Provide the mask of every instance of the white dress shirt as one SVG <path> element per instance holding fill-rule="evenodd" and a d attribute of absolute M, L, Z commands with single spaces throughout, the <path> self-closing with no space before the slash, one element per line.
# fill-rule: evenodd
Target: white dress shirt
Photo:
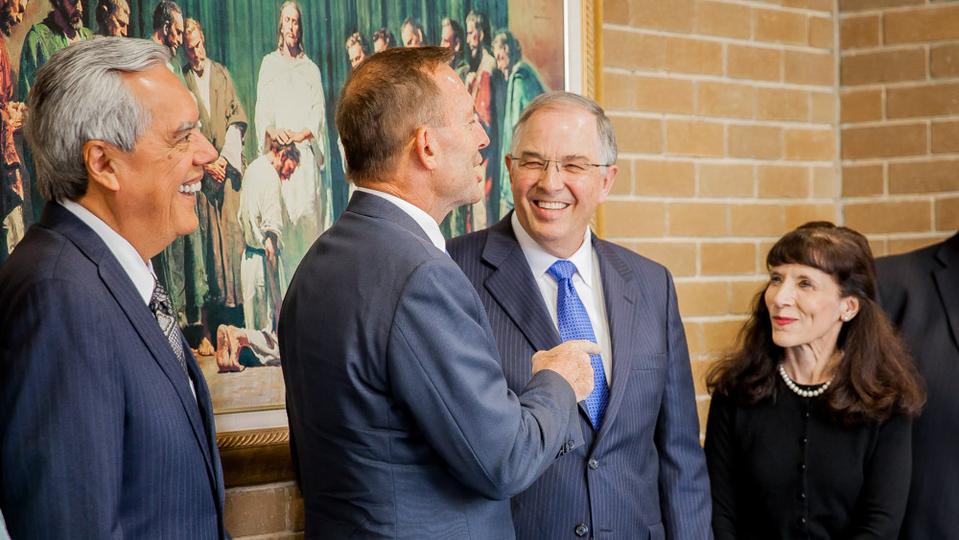
<path fill-rule="evenodd" d="M 423 210 L 409 202 L 393 195 L 380 191 L 357 186 L 355 191 L 366 193 L 380 197 L 392 203 L 413 219 L 427 235 L 430 241 L 441 251 L 446 252 L 446 242 L 437 222 L 427 213 Z"/>
<path fill-rule="evenodd" d="M 568 260 L 576 266 L 577 270 L 572 279 L 573 285 L 587 312 L 601 351 L 601 357 L 607 383 L 611 386 L 612 366 L 611 344 L 598 258 L 593 249 L 591 242 L 591 231 L 587 227 L 582 245 Z M 554 326 L 558 329 L 557 301 L 558 293 L 558 283 L 547 271 L 559 259 L 545 251 L 523 228 L 514 211 L 511 221 L 514 232 L 541 293 Z"/>

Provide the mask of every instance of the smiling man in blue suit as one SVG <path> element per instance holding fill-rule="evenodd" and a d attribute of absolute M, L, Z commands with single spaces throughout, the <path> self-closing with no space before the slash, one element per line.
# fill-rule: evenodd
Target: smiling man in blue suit
<path fill-rule="evenodd" d="M 39 186 L 47 203 L 40 222 L 31 228 L 0 271 L 0 506 L 12 538 L 86 538 L 223 539 L 223 487 L 209 392 L 198 366 L 178 328 L 166 292 L 156 282 L 148 261 L 176 238 L 197 227 L 195 206 L 204 166 L 218 157 L 214 147 L 199 133 L 196 101 L 166 66 L 168 50 L 144 39 L 104 38 L 75 44 L 54 55 L 38 74 L 30 96 L 26 134 L 36 160 Z"/>
<path fill-rule="evenodd" d="M 582 402 L 580 419 L 586 443 L 558 460 L 529 489 L 511 500 L 517 538 L 550 540 L 585 537 L 600 539 L 640 538 L 691 540 L 710 538 L 710 495 L 697 418 L 688 354 L 672 280 L 666 268 L 595 236 L 588 227 L 598 205 L 606 198 L 617 174 L 615 136 L 610 122 L 596 102 L 574 94 L 559 92 L 539 96 L 526 109 L 514 129 L 511 148 L 506 160 L 516 210 L 491 228 L 453 240 L 448 249 L 476 288 L 488 313 L 510 388 L 521 388 L 529 381 L 529 353 L 571 339 L 587 339 L 599 343 L 602 354 L 592 356 L 595 377 L 593 393 Z"/>

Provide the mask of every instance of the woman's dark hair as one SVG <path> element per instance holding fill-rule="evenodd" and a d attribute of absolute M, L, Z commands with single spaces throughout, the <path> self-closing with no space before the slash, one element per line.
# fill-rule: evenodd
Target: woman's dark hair
<path fill-rule="evenodd" d="M 874 261 L 866 238 L 856 231 L 827 222 L 810 222 L 785 235 L 771 248 L 766 260 L 767 268 L 785 264 L 798 264 L 816 268 L 828 274 L 837 282 L 842 297 L 853 296 L 859 300 L 859 312 L 853 319 L 844 323 L 839 335 L 837 347 L 843 354 L 829 389 L 824 395 L 827 408 L 845 424 L 884 420 L 895 414 L 916 416 L 925 402 L 925 393 L 912 360 L 876 301 L 877 285 Z M 739 349 L 721 358 L 707 373 L 707 386 L 711 394 L 717 392 L 744 406 L 750 406 L 776 397 L 777 365 L 783 360 L 784 350 L 773 342 L 770 315 L 764 299 L 765 287 L 755 298 L 752 314 L 739 334 Z"/>

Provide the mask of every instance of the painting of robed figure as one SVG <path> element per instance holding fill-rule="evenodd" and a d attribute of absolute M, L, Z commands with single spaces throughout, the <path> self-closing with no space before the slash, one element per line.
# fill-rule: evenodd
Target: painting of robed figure
<path fill-rule="evenodd" d="M 279 306 L 298 263 L 319 235 L 344 211 L 352 191 L 333 118 L 339 92 L 355 65 L 384 48 L 435 45 L 455 50 L 452 66 L 473 98 L 474 113 L 492 141 L 484 151 L 485 195 L 478 203 L 454 210 L 440 226 L 446 235 L 455 236 L 490 226 L 507 215 L 513 206 L 503 159 L 508 152 L 511 130 L 525 105 L 541 92 L 567 87 L 563 0 L 301 0 L 0 0 L 0 140 L 4 148 L 0 169 L 0 265 L 35 221 L 44 202 L 34 186 L 31 156 L 20 131 L 34 74 L 53 54 L 75 42 L 102 35 L 149 38 L 170 50 L 169 68 L 197 100 L 201 131 L 220 156 L 205 168 L 199 190 L 194 194 L 199 226 L 150 261 L 156 278 L 170 293 L 179 324 L 203 367 L 220 419 L 241 412 L 271 412 L 283 425 L 284 394 L 276 332 Z"/>

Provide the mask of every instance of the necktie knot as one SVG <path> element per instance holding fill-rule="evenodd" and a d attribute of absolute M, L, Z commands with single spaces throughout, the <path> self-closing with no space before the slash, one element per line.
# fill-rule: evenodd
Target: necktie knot
<path fill-rule="evenodd" d="M 555 280 L 559 281 L 566 280 L 570 280 L 577 271 L 577 269 L 574 263 L 568 260 L 561 259 L 558 260 L 549 267 L 548 272 Z"/>
<path fill-rule="evenodd" d="M 169 296 L 161 284 L 157 282 L 153 291 L 149 304 L 149 308 L 155 315 L 159 313 L 170 317 L 174 317 L 174 311 Z"/>

